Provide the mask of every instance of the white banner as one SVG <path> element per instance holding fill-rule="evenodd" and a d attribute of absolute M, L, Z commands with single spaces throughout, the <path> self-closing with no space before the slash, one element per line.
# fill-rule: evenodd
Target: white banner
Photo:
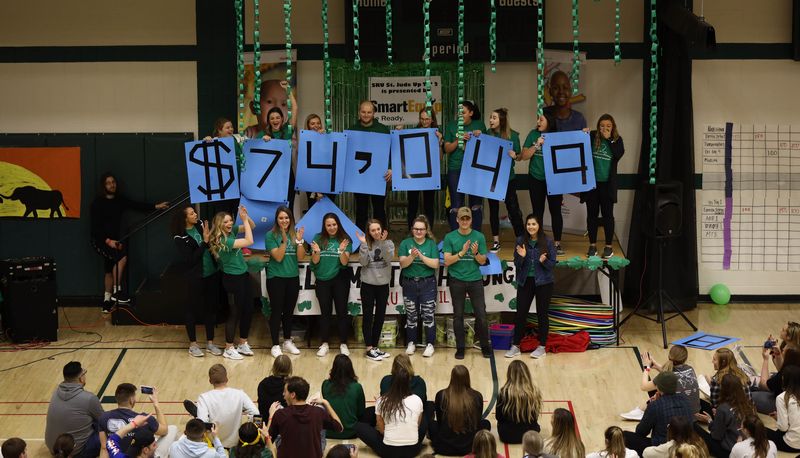
<path fill-rule="evenodd" d="M 425 76 L 417 77 L 369 77 L 369 84 L 370 90 L 369 95 L 370 99 L 376 106 L 376 119 L 382 123 L 391 126 L 399 125 L 416 126 L 418 122 L 419 113 L 426 103 Z M 441 76 L 431 76 L 431 82 L 433 106 L 440 124 L 442 111 L 441 94 Z"/>

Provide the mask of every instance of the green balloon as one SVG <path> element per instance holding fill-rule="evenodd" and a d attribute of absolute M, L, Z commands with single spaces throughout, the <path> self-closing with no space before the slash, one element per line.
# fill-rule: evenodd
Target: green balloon
<path fill-rule="evenodd" d="M 727 304 L 730 300 L 731 294 L 729 289 L 726 285 L 722 284 L 715 284 L 710 288 L 709 294 L 714 303 L 721 305 Z"/>

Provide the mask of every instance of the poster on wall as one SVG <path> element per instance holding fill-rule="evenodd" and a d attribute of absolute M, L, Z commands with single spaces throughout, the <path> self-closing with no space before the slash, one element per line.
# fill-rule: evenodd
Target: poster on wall
<path fill-rule="evenodd" d="M 545 87 L 544 96 L 545 106 L 551 106 L 556 103 L 549 89 L 551 85 L 551 78 L 558 73 L 562 73 L 567 75 L 567 84 L 572 84 L 568 76 L 572 74 L 573 54 L 571 51 L 550 50 L 544 50 L 545 60 L 545 66 L 544 77 Z M 584 102 L 588 101 L 586 95 L 582 92 L 585 87 L 584 82 L 587 76 L 586 57 L 586 53 L 582 51 L 579 55 L 580 63 L 580 69 L 579 90 L 577 94 L 570 95 L 568 101 L 572 110 L 581 111 L 584 115 L 587 108 Z"/>
<path fill-rule="evenodd" d="M 261 85 L 259 89 L 260 100 L 257 108 L 255 102 L 255 77 L 253 53 L 244 53 L 245 66 L 244 73 L 244 125 L 247 126 L 244 133 L 247 138 L 254 138 L 259 131 L 264 131 L 267 126 L 267 114 L 272 107 L 280 107 L 286 121 L 288 109 L 286 90 L 281 86 L 281 82 L 285 80 L 286 72 L 286 51 L 262 51 L 260 55 L 260 63 Z M 297 81 L 296 50 L 292 50 L 292 81 L 288 81 L 295 98 L 299 98 L 296 91 Z M 297 116 L 297 107 L 292 107 L 292 116 Z M 297 127 L 302 128 L 302 122 L 298 122 Z M 234 120 L 234 125 L 236 130 L 238 122 Z"/>
<path fill-rule="evenodd" d="M 418 124 L 419 113 L 426 104 L 425 76 L 408 76 L 406 77 L 369 77 L 369 98 L 375 105 L 376 109 L 375 118 L 380 122 L 389 126 L 403 125 L 408 126 L 414 126 Z M 431 83 L 433 106 L 437 119 L 441 120 L 442 111 L 441 92 L 441 76 L 431 76 Z"/>
<path fill-rule="evenodd" d="M 79 218 L 81 205 L 81 188 L 80 147 L 32 147 L 30 148 L 0 148 L 0 217 L 51 218 Z"/>

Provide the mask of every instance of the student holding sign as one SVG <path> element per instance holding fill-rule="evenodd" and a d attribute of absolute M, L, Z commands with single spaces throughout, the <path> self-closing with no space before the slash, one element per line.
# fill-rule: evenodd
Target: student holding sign
<path fill-rule="evenodd" d="M 264 130 L 260 130 L 255 137 L 267 141 L 272 139 L 292 141 L 292 136 L 289 131 L 290 123 L 286 123 L 284 119 L 284 114 L 281 108 L 276 106 L 270 109 L 267 114 L 267 125 Z M 293 147 L 292 156 L 293 156 L 289 172 L 288 191 L 287 190 L 288 209 L 293 210 L 295 189 L 294 191 L 295 176 L 294 165 L 296 162 L 296 151 Z M 291 126 L 294 133 L 293 125 L 296 121 L 293 117 Z"/>
<path fill-rule="evenodd" d="M 491 113 L 489 120 L 489 127 L 485 133 L 492 136 L 512 141 L 514 150 L 507 152 L 515 161 L 521 158 L 521 153 L 519 133 L 511 129 L 506 108 L 498 108 Z M 510 171 L 509 181 L 505 197 L 505 203 L 510 221 L 516 237 L 520 237 L 523 233 L 522 217 L 513 180 L 516 176 L 513 162 Z M 490 220 L 493 242 L 491 252 L 500 250 L 499 234 L 500 230 L 499 217 L 499 209 L 500 201 L 489 198 Z"/>
<path fill-rule="evenodd" d="M 431 224 L 435 221 L 434 216 L 434 211 L 436 196 L 436 190 L 431 189 L 422 191 L 407 191 L 408 207 L 407 218 L 410 229 L 418 215 L 420 195 L 421 193 L 424 200 L 423 207 L 423 213 Z M 436 129 L 436 134 L 439 141 L 438 151 L 441 151 L 443 140 L 442 134 L 440 133 L 435 111 L 431 108 L 424 107 L 420 110 L 417 128 L 432 128 Z"/>
<path fill-rule="evenodd" d="M 378 348 L 378 341 L 382 331 L 389 294 L 389 284 L 392 278 L 392 267 L 391 262 L 394 256 L 395 248 L 393 241 L 387 237 L 389 233 L 383 222 L 377 219 L 370 219 L 367 224 L 367 235 L 357 232 L 357 236 L 360 242 L 359 251 L 359 259 L 362 266 L 361 271 L 361 293 L 363 317 L 362 330 L 366 347 L 366 357 L 377 362 L 390 356 Z"/>
<path fill-rule="evenodd" d="M 328 213 L 324 216 L 320 233 L 316 234 L 311 245 L 312 252 L 311 261 L 311 267 L 316 280 L 315 291 L 322 315 L 321 322 L 320 338 L 322 342 L 316 355 L 322 357 L 326 356 L 329 350 L 328 341 L 332 316 L 332 306 L 336 307 L 338 333 L 340 341 L 340 353 L 350 356 L 346 342 L 348 334 L 350 321 L 347 309 L 347 302 L 350 284 L 350 273 L 348 265 L 351 249 L 351 242 L 347 236 L 336 213 Z"/>
<path fill-rule="evenodd" d="M 213 131 L 211 135 L 204 137 L 203 141 L 210 142 L 217 138 L 234 137 L 234 128 L 232 123 L 233 122 L 226 118 L 222 117 L 215 120 Z M 241 143 L 236 138 L 234 142 L 236 156 L 237 166 L 240 171 L 243 167 L 244 163 L 244 154 Z"/>
<path fill-rule="evenodd" d="M 479 339 L 483 356 L 487 358 L 491 357 L 491 348 L 488 337 L 483 280 L 479 267 L 487 262 L 487 250 L 485 238 L 482 233 L 472 228 L 472 213 L 469 207 L 460 207 L 457 212 L 459 228 L 447 234 L 443 241 L 444 262 L 448 269 L 448 281 L 453 307 L 453 319 L 457 350 L 455 354 L 455 359 L 463 359 L 465 355 L 464 310 L 466 295 L 470 297 L 475 317 L 475 333 Z"/>
<path fill-rule="evenodd" d="M 320 116 L 314 113 L 311 113 L 306 117 L 304 125 L 305 130 L 311 130 L 320 133 L 325 133 L 325 131 Z M 312 192 L 307 192 L 307 208 L 309 208 L 320 199 L 324 196 L 326 196 L 333 201 L 336 195 L 331 194 L 327 195 L 322 193 Z"/>
<path fill-rule="evenodd" d="M 372 202 L 373 217 L 387 224 L 385 205 L 385 196 L 381 195 L 373 195 L 354 193 L 355 203 L 355 223 L 357 227 L 364 228 L 369 217 L 369 203 Z M 375 110 L 374 104 L 368 100 L 363 100 L 359 106 L 359 120 L 348 129 L 350 130 L 389 134 L 390 130 L 387 126 L 381 123 L 374 118 Z M 392 172 L 390 168 L 384 175 L 384 179 L 388 182 L 391 178 Z"/>
<path fill-rule="evenodd" d="M 250 218 L 244 205 L 239 207 L 239 217 L 244 223 L 233 230 L 234 220 L 228 212 L 218 212 L 213 219 L 212 230 L 209 239 L 209 247 L 212 254 L 216 259 L 223 273 L 223 286 L 227 294 L 233 295 L 234 300 L 231 307 L 225 327 L 226 348 L 223 354 L 225 358 L 236 360 L 244 359 L 242 355 L 253 356 L 253 353 L 247 341 L 252 315 L 252 297 L 250 293 L 250 279 L 247 266 L 242 253 L 242 249 L 254 244 L 252 231 L 255 227 L 254 221 Z M 234 339 L 237 320 L 239 322 L 240 344 L 234 348 Z M 242 239 L 237 239 L 236 234 L 243 231 L 246 236 Z"/>
<path fill-rule="evenodd" d="M 624 154 L 624 143 L 617 130 L 616 124 L 612 116 L 604 113 L 598 120 L 597 129 L 590 134 L 596 183 L 596 189 L 583 193 L 582 198 L 586 203 L 587 209 L 587 227 L 590 245 L 586 256 L 594 256 L 598 253 L 596 247 L 599 216 L 601 211 L 605 236 L 605 246 L 602 253 L 602 258 L 608 258 L 614 255 L 612 245 L 614 234 L 614 225 L 613 206 L 617 199 L 617 166 L 618 162 Z"/>
<path fill-rule="evenodd" d="M 435 276 L 440 264 L 438 253 L 438 248 L 435 242 L 429 222 L 425 216 L 418 216 L 412 221 L 411 236 L 402 241 L 398 252 L 400 265 L 402 269 L 400 278 L 406 314 L 406 333 L 408 345 L 406 353 L 412 355 L 415 351 L 420 319 L 425 330 L 426 347 L 423 353 L 424 358 L 433 356 L 436 333 L 434 317 L 436 306 L 437 285 Z"/>
<path fill-rule="evenodd" d="M 447 176 L 450 199 L 449 222 L 451 230 L 456 230 L 460 225 L 457 220 L 457 213 L 460 207 L 466 204 L 466 195 L 458 192 L 458 183 L 464 155 L 464 148 L 459 146 L 459 141 L 456 137 L 458 132 L 457 121 L 452 121 L 447 125 L 444 142 L 444 150 L 448 157 L 448 169 Z M 467 141 L 474 131 L 483 131 L 487 128 L 480 119 L 480 111 L 472 101 L 466 100 L 461 103 L 461 111 L 464 133 L 463 142 Z M 477 196 L 469 196 L 469 204 L 475 217 L 472 221 L 472 228 L 480 232 L 482 221 L 482 198 Z"/>
<path fill-rule="evenodd" d="M 304 227 L 294 230 L 295 225 L 294 216 L 289 208 L 282 206 L 276 210 L 274 227 L 265 235 L 265 247 L 271 258 L 266 269 L 266 285 L 270 300 L 271 312 L 269 320 L 269 328 L 273 344 L 271 351 L 272 356 L 278 358 L 284 351 L 296 355 L 301 353 L 292 340 L 292 319 L 300 290 L 298 260 L 305 257 Z M 282 324 L 283 331 L 283 344 L 279 346 L 279 330 Z"/>
<path fill-rule="evenodd" d="M 544 142 L 545 132 L 555 132 L 557 127 L 555 117 L 547 112 L 538 118 L 536 128 L 530 131 L 523 146 L 522 155 L 522 160 L 529 160 L 529 173 L 532 179 L 532 184 L 529 192 L 533 213 L 539 222 L 543 221 L 545 198 L 547 199 L 556 251 L 559 256 L 564 254 L 560 244 L 563 228 L 563 218 L 561 212 L 563 195 L 548 195 L 545 174 L 542 146 Z"/>

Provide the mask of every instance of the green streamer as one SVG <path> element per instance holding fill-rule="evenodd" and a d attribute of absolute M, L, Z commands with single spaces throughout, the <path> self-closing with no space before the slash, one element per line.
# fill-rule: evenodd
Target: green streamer
<path fill-rule="evenodd" d="M 657 29 L 657 4 L 656 0 L 650 0 L 651 14 L 650 19 L 651 57 L 650 74 L 650 112 L 649 125 L 650 141 L 649 164 L 649 184 L 656 184 L 656 174 L 658 143 L 657 136 L 658 132 L 657 125 L 657 120 L 658 108 L 657 101 L 658 79 L 658 59 L 659 43 Z"/>
<path fill-rule="evenodd" d="M 323 39 L 324 93 L 324 107 L 325 113 L 324 115 L 325 129 L 328 132 L 332 131 L 331 91 L 331 66 L 329 52 L 328 12 L 328 0 L 322 0 L 321 12 L 323 32 Z"/>
<path fill-rule="evenodd" d="M 292 73 L 292 52 L 291 17 L 292 7 L 291 0 L 284 0 L 283 10 L 284 14 L 285 50 L 286 48 L 286 76 L 285 78 L 288 84 L 286 89 L 287 95 L 287 117 L 286 121 L 287 131 L 290 137 L 292 134 L 292 127 L 291 123 L 292 117 L 291 87 Z"/>
<path fill-rule="evenodd" d="M 235 0 L 236 30 L 237 69 L 238 101 L 237 113 L 238 125 L 238 131 L 241 136 L 245 131 L 244 119 L 245 115 L 245 107 L 244 103 L 245 93 L 244 76 L 245 78 L 244 53 L 244 37 L 243 14 L 243 0 Z"/>
<path fill-rule="evenodd" d="M 254 73 L 255 77 L 254 94 L 254 111 L 257 116 L 260 115 L 260 95 L 261 79 L 260 60 L 261 56 L 260 47 L 260 15 L 259 0 L 253 0 L 254 10 L 254 30 L 253 34 L 254 60 Z"/>
<path fill-rule="evenodd" d="M 489 36 L 490 54 L 491 70 L 494 74 L 496 71 L 496 48 L 497 44 L 496 29 L 496 9 L 495 0 L 490 0 L 490 5 L 491 11 L 490 15 Z"/>
<path fill-rule="evenodd" d="M 465 22 L 464 15 L 465 9 L 464 4 L 464 0 L 458 0 L 458 68 L 457 73 L 458 81 L 458 104 L 457 129 L 458 147 L 463 149 L 464 143 L 463 137 L 464 135 L 464 129 L 463 118 L 461 114 L 462 109 L 460 105 L 464 100 L 465 96 L 464 77 L 464 38 Z"/>
<path fill-rule="evenodd" d="M 577 95 L 579 91 L 580 60 L 579 41 L 579 27 L 578 0 L 572 0 L 572 18 L 573 52 L 573 57 L 571 77 L 572 83 L 572 95 Z"/>
<path fill-rule="evenodd" d="M 544 0 L 539 0 L 537 7 L 537 47 L 536 51 L 537 73 L 537 119 L 543 114 L 544 102 L 544 80 L 545 62 L 543 41 L 544 43 L 543 6 Z"/>
<path fill-rule="evenodd" d="M 425 69 L 426 109 L 432 109 L 432 103 L 431 71 L 430 46 L 431 48 L 430 39 L 430 6 L 431 0 L 423 0 L 423 16 L 424 20 L 423 24 L 424 28 L 424 52 L 423 56 Z"/>
<path fill-rule="evenodd" d="M 620 34 L 620 0 L 615 0 L 615 23 L 614 46 L 614 60 L 615 64 L 619 64 L 621 61 Z"/>
<path fill-rule="evenodd" d="M 352 3 L 353 40 L 354 52 L 354 57 L 353 68 L 356 70 L 360 70 L 361 64 L 360 60 L 359 43 L 359 14 L 358 10 L 359 6 L 359 0 L 353 0 Z"/>
<path fill-rule="evenodd" d="M 389 65 L 393 65 L 393 52 L 392 45 L 393 41 L 392 20 L 392 11 L 391 0 L 386 0 L 385 12 L 386 14 L 386 29 L 387 51 L 387 58 Z"/>

